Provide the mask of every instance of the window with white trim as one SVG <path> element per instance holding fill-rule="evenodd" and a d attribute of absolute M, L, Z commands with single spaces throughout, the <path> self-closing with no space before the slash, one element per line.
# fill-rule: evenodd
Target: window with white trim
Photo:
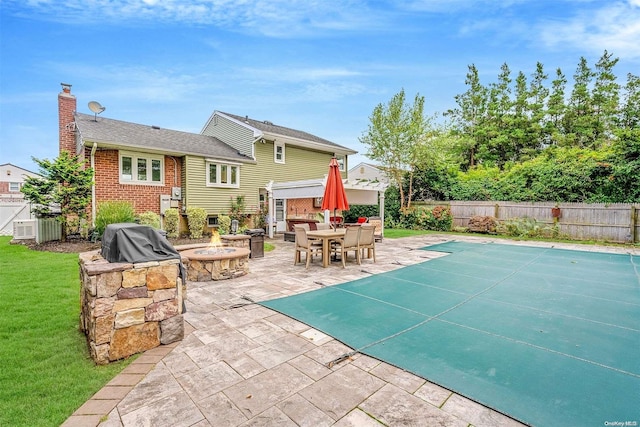
<path fill-rule="evenodd" d="M 18 192 L 20 191 L 21 183 L 17 182 L 9 182 L 9 192 Z"/>
<path fill-rule="evenodd" d="M 141 184 L 162 185 L 164 173 L 164 157 L 160 155 L 152 155 L 148 154 L 120 152 L 119 170 L 120 180 L 121 183 Z"/>
<path fill-rule="evenodd" d="M 285 163 L 285 145 L 282 143 L 274 143 L 274 162 L 277 163 Z"/>
<path fill-rule="evenodd" d="M 221 187 L 238 188 L 240 184 L 240 166 L 235 164 L 219 163 L 207 162 L 207 179 L 206 186 Z"/>
<path fill-rule="evenodd" d="M 337 161 L 339 166 L 339 170 L 341 171 L 345 171 L 345 164 L 346 166 L 345 156 L 336 156 Z"/>

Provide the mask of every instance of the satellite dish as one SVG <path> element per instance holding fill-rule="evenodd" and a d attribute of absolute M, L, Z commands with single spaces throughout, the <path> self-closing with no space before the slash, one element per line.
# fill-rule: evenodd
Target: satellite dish
<path fill-rule="evenodd" d="M 95 101 L 92 101 L 88 103 L 88 105 L 89 109 L 93 112 L 94 112 L 95 117 L 95 121 L 97 121 L 97 115 L 103 112 L 103 111 L 107 108 L 102 106 L 99 102 Z"/>

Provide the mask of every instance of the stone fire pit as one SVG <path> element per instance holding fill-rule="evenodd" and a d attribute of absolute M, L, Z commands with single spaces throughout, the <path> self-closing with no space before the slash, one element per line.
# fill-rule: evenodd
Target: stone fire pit
<path fill-rule="evenodd" d="M 249 260 L 250 250 L 243 247 L 229 247 L 225 246 L 212 248 L 208 247 L 193 248 L 184 250 L 179 250 L 183 264 L 186 266 L 188 281 L 200 282 L 214 280 L 223 280 L 243 276 L 249 272 Z"/>

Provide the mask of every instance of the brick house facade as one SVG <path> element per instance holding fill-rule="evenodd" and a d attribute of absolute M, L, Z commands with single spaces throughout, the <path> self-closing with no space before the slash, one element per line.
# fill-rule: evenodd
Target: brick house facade
<path fill-rule="evenodd" d="M 156 213 L 160 212 L 160 194 L 171 194 L 172 188 L 176 186 L 181 186 L 181 161 L 175 161 L 169 156 L 164 156 L 164 176 L 162 181 L 163 185 L 124 184 L 120 182 L 119 155 L 119 149 L 100 148 L 100 144 L 96 143 L 97 147 L 93 155 L 95 199 L 91 206 L 97 208 L 102 201 L 127 201 L 131 203 L 136 214 L 152 211 Z M 77 101 L 75 95 L 71 94 L 71 85 L 62 84 L 62 91 L 58 96 L 59 126 L 59 151 L 65 150 L 85 161 L 87 165 L 91 165 L 93 145 L 89 146 L 82 139 L 76 114 L 77 108 Z M 178 208 L 182 207 L 178 201 Z"/>
<path fill-rule="evenodd" d="M 118 150 L 103 150 L 95 152 L 95 167 L 94 177 L 96 189 L 95 196 L 98 203 L 102 201 L 129 201 L 132 205 L 137 215 L 148 211 L 160 212 L 160 195 L 170 194 L 173 186 L 181 186 L 181 162 L 173 162 L 169 156 L 164 156 L 164 185 L 139 185 L 123 184 L 119 182 L 119 157 Z M 178 201 L 178 207 L 181 208 L 181 201 Z M 174 185 L 174 176 L 177 178 Z"/>

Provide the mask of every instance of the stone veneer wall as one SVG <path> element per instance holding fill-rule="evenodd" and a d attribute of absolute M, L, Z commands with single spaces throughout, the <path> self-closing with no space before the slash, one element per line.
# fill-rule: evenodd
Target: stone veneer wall
<path fill-rule="evenodd" d="M 184 325 L 182 311 L 185 292 L 183 281 L 179 276 L 180 259 L 139 263 L 110 263 L 103 258 L 98 251 L 80 253 L 81 303 L 80 327 L 87 337 L 91 356 L 97 364 L 106 364 L 155 347 L 180 340 L 184 337 Z"/>
<path fill-rule="evenodd" d="M 221 242 L 224 246 L 233 247 L 239 247 L 243 248 L 250 249 L 250 241 L 251 237 L 249 235 L 241 234 L 235 235 L 220 235 Z"/>
<path fill-rule="evenodd" d="M 238 251 L 243 251 L 243 255 L 230 258 L 208 259 L 205 260 L 191 259 L 183 255 L 183 261 L 186 267 L 188 280 L 195 282 L 204 282 L 212 280 L 216 281 L 221 280 L 231 279 L 243 276 L 249 273 L 249 258 L 250 250 L 246 248 L 237 248 Z"/>

